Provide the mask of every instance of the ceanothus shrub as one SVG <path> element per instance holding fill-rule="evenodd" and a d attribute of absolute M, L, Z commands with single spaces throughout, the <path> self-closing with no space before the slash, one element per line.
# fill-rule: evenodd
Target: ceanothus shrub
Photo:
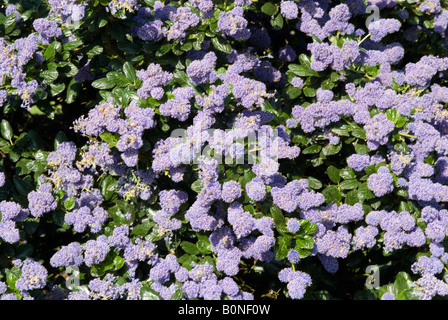
<path fill-rule="evenodd" d="M 5 1 L 0 4 L 0 215 L 0 299 L 94 300 L 99 299 L 175 299 L 234 300 L 271 299 L 445 299 L 448 295 L 447 243 L 448 227 L 448 57 L 448 3 L 439 0 L 239 1 L 69 0 Z M 370 283 L 369 270 L 376 266 L 378 283 Z"/>

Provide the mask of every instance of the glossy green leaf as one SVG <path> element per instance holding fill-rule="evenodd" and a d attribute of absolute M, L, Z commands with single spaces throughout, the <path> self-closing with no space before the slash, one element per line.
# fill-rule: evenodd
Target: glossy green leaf
<path fill-rule="evenodd" d="M 108 175 L 101 179 L 100 185 L 101 189 L 101 193 L 104 198 L 106 201 L 111 199 L 113 195 L 119 190 L 118 181 L 113 178 L 112 176 Z"/>
<path fill-rule="evenodd" d="M 322 192 L 323 196 L 324 195 L 326 202 L 327 203 L 333 203 L 337 204 L 338 203 L 342 200 L 342 196 L 337 186 L 333 185 L 326 187 Z"/>
<path fill-rule="evenodd" d="M 313 249 L 314 245 L 314 240 L 311 236 L 307 235 L 299 237 L 295 240 L 296 242 L 296 247 L 302 249 Z"/>
<path fill-rule="evenodd" d="M 279 9 L 278 6 L 270 2 L 266 2 L 261 8 L 261 11 L 266 14 L 270 16 L 272 16 L 278 13 Z"/>
<path fill-rule="evenodd" d="M 5 28 L 5 34 L 10 34 L 14 29 L 16 25 L 16 14 L 13 12 L 8 16 L 3 24 Z"/>
<path fill-rule="evenodd" d="M 319 74 L 315 71 L 302 65 L 294 64 L 289 64 L 288 67 L 288 69 L 298 76 L 302 77 L 315 76 L 319 76 Z"/>
<path fill-rule="evenodd" d="M 194 243 L 187 241 L 182 241 L 180 244 L 181 248 L 183 249 L 185 253 L 192 255 L 196 255 L 200 253 L 199 249 L 197 247 Z"/>
<path fill-rule="evenodd" d="M 191 186 L 191 189 L 197 193 L 199 193 L 202 189 L 203 187 L 202 182 L 199 178 L 198 180 L 194 181 Z"/>
<path fill-rule="evenodd" d="M 339 185 L 342 190 L 351 190 L 357 188 L 359 186 L 360 182 L 355 179 L 349 179 L 351 180 L 346 180 L 340 183 L 340 185 Z"/>
<path fill-rule="evenodd" d="M 74 209 L 76 205 L 76 202 L 74 198 L 70 197 L 71 198 L 67 198 L 64 202 L 64 206 L 67 211 L 70 211 Z"/>
<path fill-rule="evenodd" d="M 275 18 L 270 20 L 271 26 L 275 29 L 273 30 L 278 30 L 282 29 L 284 24 L 284 20 L 281 14 L 279 12 L 275 17 Z"/>
<path fill-rule="evenodd" d="M 302 151 L 302 154 L 313 154 L 318 153 L 322 150 L 322 146 L 318 144 L 315 144 L 307 148 Z"/>
<path fill-rule="evenodd" d="M 330 165 L 326 170 L 326 172 L 329 178 L 335 183 L 339 183 L 339 182 L 341 178 L 340 174 L 340 170 L 335 167 L 336 166 Z"/>
<path fill-rule="evenodd" d="M 142 287 L 140 293 L 142 301 L 143 300 L 162 300 L 162 299 L 158 293 L 154 290 L 148 287 Z"/>
<path fill-rule="evenodd" d="M 79 96 L 81 92 L 81 83 L 78 82 L 74 79 L 72 79 L 69 84 L 67 88 L 66 97 L 66 102 L 69 104 L 71 104 L 75 102 Z"/>
<path fill-rule="evenodd" d="M 352 168 L 347 167 L 345 168 L 344 168 L 339 171 L 339 175 L 344 179 L 346 180 L 350 179 L 354 179 L 356 178 L 356 174 Z"/>
<path fill-rule="evenodd" d="M 116 85 L 115 82 L 106 78 L 100 78 L 102 79 L 98 79 L 92 82 L 91 86 L 97 89 L 104 90 L 113 88 Z"/>
<path fill-rule="evenodd" d="M 9 122 L 5 119 L 3 119 L 0 123 L 0 132 L 3 138 L 10 141 L 13 137 L 13 130 Z"/>
<path fill-rule="evenodd" d="M 219 37 L 215 37 L 211 39 L 211 42 L 214 48 L 218 50 L 227 54 L 229 54 L 231 53 L 233 48 L 232 47 L 225 39 Z"/>
<path fill-rule="evenodd" d="M 63 50 L 66 51 L 72 51 L 77 48 L 81 46 L 83 43 L 83 41 L 81 40 L 76 40 L 64 44 L 63 46 Z"/>
<path fill-rule="evenodd" d="M 123 70 L 124 74 L 129 81 L 134 82 L 137 80 L 136 71 L 133 66 L 130 62 L 125 62 L 123 65 Z"/>
<path fill-rule="evenodd" d="M 322 183 L 316 178 L 312 177 L 308 177 L 307 179 L 309 188 L 318 190 L 318 189 L 322 188 Z"/>
<path fill-rule="evenodd" d="M 290 249 L 291 244 L 291 240 L 289 238 L 282 236 L 281 236 L 276 239 L 276 245 L 275 256 L 276 260 L 282 260 L 286 258 L 288 253 Z"/>

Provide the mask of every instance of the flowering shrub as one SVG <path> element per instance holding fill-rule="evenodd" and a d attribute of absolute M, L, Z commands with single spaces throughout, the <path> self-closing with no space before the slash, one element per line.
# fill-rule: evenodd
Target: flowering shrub
<path fill-rule="evenodd" d="M 223 1 L 85 0 L 5 1 L 0 6 L 0 104 L 2 113 L 0 147 L 0 299 L 233 299 L 440 299 L 448 296 L 447 242 L 448 228 L 448 87 L 448 3 L 439 0 L 253 1 L 249 0 Z"/>

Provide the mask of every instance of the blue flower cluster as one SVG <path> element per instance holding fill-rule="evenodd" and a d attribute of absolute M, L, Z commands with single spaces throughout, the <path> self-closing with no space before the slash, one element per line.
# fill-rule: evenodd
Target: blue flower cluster
<path fill-rule="evenodd" d="M 448 210 L 448 4 L 442 1 L 404 2 L 376 0 L 318 1 L 213 1 L 209 0 L 163 1 L 118 0 L 102 1 L 46 0 L 29 8 L 6 1 L 0 12 L 0 110 L 0 300 L 26 299 L 113 300 L 165 299 L 246 300 L 265 298 L 312 299 L 341 285 L 338 271 L 353 273 L 353 285 L 333 292 L 336 298 L 369 294 L 381 300 L 448 298 Z M 379 288 L 366 289 L 362 272 L 368 265 L 384 263 L 386 258 L 400 273 L 383 280 L 390 282 Z M 62 280 L 71 271 L 76 270 L 74 286 Z M 406 290 L 402 283 L 394 287 L 395 276 L 408 278 Z M 378 10 L 379 16 L 368 22 L 371 5 Z"/>

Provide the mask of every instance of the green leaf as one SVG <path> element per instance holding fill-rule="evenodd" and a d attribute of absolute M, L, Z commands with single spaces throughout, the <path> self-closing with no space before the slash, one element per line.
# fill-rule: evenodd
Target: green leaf
<path fill-rule="evenodd" d="M 278 237 L 277 236 L 276 242 L 275 259 L 278 260 L 282 260 L 286 258 L 288 253 L 290 249 L 291 241 L 289 238 L 282 236 Z"/>
<path fill-rule="evenodd" d="M 395 281 L 394 282 L 394 289 L 395 289 L 397 293 L 399 293 L 411 287 L 413 282 L 410 277 L 406 272 L 399 272 L 396 277 Z"/>
<path fill-rule="evenodd" d="M 300 221 L 301 225 L 300 230 L 302 230 L 304 233 L 309 235 L 313 234 L 318 230 L 318 226 L 316 224 L 312 223 L 307 219 L 303 219 L 301 220 Z"/>
<path fill-rule="evenodd" d="M 336 128 L 332 128 L 331 131 L 336 134 L 340 136 L 350 136 L 350 128 L 347 126 L 343 126 Z"/>
<path fill-rule="evenodd" d="M 292 137 L 292 142 L 297 145 L 306 145 L 310 142 L 310 138 L 306 137 L 308 136 L 297 134 L 293 134 Z"/>
<path fill-rule="evenodd" d="M 148 287 L 145 286 L 141 288 L 141 292 L 140 292 L 142 301 L 143 300 L 162 300 L 158 293 L 154 290 Z"/>
<path fill-rule="evenodd" d="M 197 248 L 201 254 L 209 254 L 211 251 L 211 244 L 208 237 L 204 235 L 197 235 L 198 239 L 199 239 L 196 245 Z"/>
<path fill-rule="evenodd" d="M 162 45 L 161 45 L 158 49 L 155 54 L 157 57 L 161 57 L 168 53 L 171 49 L 172 47 L 172 43 L 166 43 Z"/>
<path fill-rule="evenodd" d="M 222 38 L 220 37 L 215 37 L 211 39 L 212 44 L 214 47 L 216 49 L 227 54 L 229 54 L 231 53 L 233 49 L 231 45 Z"/>
<path fill-rule="evenodd" d="M 311 177 L 307 177 L 308 185 L 311 189 L 315 189 L 317 190 L 321 188 L 322 188 L 322 184 L 317 178 Z"/>
<path fill-rule="evenodd" d="M 300 54 L 298 58 L 301 65 L 308 69 L 311 69 L 310 64 L 311 66 L 311 61 L 309 56 L 303 53 L 301 54 Z"/>
<path fill-rule="evenodd" d="M 53 82 L 54 81 L 58 78 L 59 74 L 58 71 L 54 70 L 45 70 L 41 72 L 40 75 L 42 78 L 49 82 Z"/>
<path fill-rule="evenodd" d="M 432 19 L 430 20 L 425 20 L 424 19 L 423 24 L 426 29 L 434 29 L 434 20 Z"/>
<path fill-rule="evenodd" d="M 335 203 L 335 204 L 339 203 L 342 199 L 342 196 L 337 186 L 333 185 L 326 187 L 322 192 L 322 193 L 324 196 L 327 204 L 331 203 Z"/>
<path fill-rule="evenodd" d="M 340 174 L 340 170 L 335 167 L 336 166 L 331 165 L 327 168 L 326 172 L 331 181 L 332 181 L 335 183 L 339 183 L 339 182 L 341 178 Z"/>
<path fill-rule="evenodd" d="M 1 151 L 6 154 L 10 153 L 11 149 L 11 147 L 10 143 L 3 139 L 0 139 L 0 151 Z"/>
<path fill-rule="evenodd" d="M 53 84 L 50 84 L 50 92 L 53 97 L 61 93 L 65 90 L 66 86 L 65 83 L 55 84 L 51 83 Z"/>
<path fill-rule="evenodd" d="M 179 286 L 174 293 L 170 298 L 170 300 L 182 300 L 184 296 L 184 291 L 181 286 Z"/>
<path fill-rule="evenodd" d="M 179 70 L 175 70 L 173 73 L 173 78 L 176 82 L 182 86 L 188 86 L 193 87 L 194 90 L 195 88 L 196 87 L 192 84 L 188 75 L 185 71 Z M 197 93 L 199 93 L 198 91 Z"/>
<path fill-rule="evenodd" d="M 400 213 L 402 211 L 412 212 L 413 211 L 413 207 L 411 202 L 409 201 L 401 201 L 399 205 L 399 209 Z"/>
<path fill-rule="evenodd" d="M 21 269 L 16 266 L 15 266 L 10 269 L 6 269 L 6 281 L 8 288 L 13 289 L 11 290 L 16 290 L 16 286 L 15 285 L 16 281 L 20 278 L 22 273 Z"/>
<path fill-rule="evenodd" d="M 313 250 L 308 249 L 304 249 L 298 248 L 296 247 L 295 249 L 299 254 L 300 259 L 302 259 L 306 258 L 311 255 L 312 251 Z"/>
<path fill-rule="evenodd" d="M 246 205 L 242 208 L 244 208 L 244 210 L 252 214 L 252 215 L 256 214 L 256 212 L 255 208 L 251 205 Z"/>
<path fill-rule="evenodd" d="M 123 73 L 112 71 L 106 74 L 107 79 L 111 80 L 112 81 L 117 85 L 120 86 L 124 86 L 130 83 L 132 83 L 132 81 L 126 77 Z"/>
<path fill-rule="evenodd" d="M 71 198 L 67 198 L 64 202 L 64 206 L 67 211 L 73 210 L 76 204 L 76 202 L 74 198 L 70 197 Z"/>
<path fill-rule="evenodd" d="M 315 71 L 302 65 L 294 64 L 289 64 L 287 68 L 295 74 L 301 77 L 315 76 L 319 76 L 319 74 Z"/>
<path fill-rule="evenodd" d="M 102 53 L 104 49 L 99 45 L 97 45 L 93 47 L 86 52 L 87 57 L 90 59 L 94 58 L 96 56 L 101 54 Z"/>
<path fill-rule="evenodd" d="M 302 90 L 305 96 L 308 97 L 315 97 L 317 92 L 317 89 L 313 87 L 304 87 Z"/>
<path fill-rule="evenodd" d="M 203 187 L 202 182 L 199 178 L 198 180 L 194 181 L 191 185 L 191 189 L 197 193 L 199 193 L 201 191 Z"/>
<path fill-rule="evenodd" d="M 349 179 L 351 180 L 346 180 L 340 183 L 340 188 L 344 190 L 351 190 L 357 188 L 359 186 L 360 182 L 355 179 Z"/>
<path fill-rule="evenodd" d="M 270 2 L 267 3 L 266 3 L 261 7 L 261 11 L 266 14 L 270 16 L 272 16 L 278 13 L 278 6 Z"/>
<path fill-rule="evenodd" d="M 322 146 L 318 144 L 311 145 L 313 146 L 308 147 L 302 151 L 302 154 L 313 154 L 321 152 Z"/>
<path fill-rule="evenodd" d="M 354 143 L 355 152 L 358 154 L 362 154 L 360 155 L 366 154 L 370 152 L 370 150 L 367 145 L 358 143 Z"/>
<path fill-rule="evenodd" d="M 67 43 L 63 45 L 63 50 L 66 51 L 71 51 L 77 48 L 83 44 L 83 41 L 81 40 L 76 40 Z"/>
<path fill-rule="evenodd" d="M 349 205 L 354 205 L 359 202 L 358 194 L 358 190 L 352 190 L 348 192 L 345 197 L 345 203 Z"/>
<path fill-rule="evenodd" d="M 342 144 L 340 143 L 335 145 L 333 144 L 328 144 L 327 146 L 323 147 L 322 151 L 321 151 L 323 155 L 327 156 L 334 155 L 338 153 L 339 153 L 342 148 Z"/>
<path fill-rule="evenodd" d="M 101 90 L 105 90 L 113 88 L 115 86 L 115 82 L 106 78 L 100 78 L 102 79 L 98 79 L 92 82 L 92 86 L 97 89 Z"/>
<path fill-rule="evenodd" d="M 49 62 L 53 61 L 55 57 L 56 53 L 56 50 L 57 42 L 52 42 L 47 48 L 44 53 L 43 55 L 46 61 Z"/>
<path fill-rule="evenodd" d="M 124 266 L 125 262 L 125 261 L 121 256 L 117 255 L 117 257 L 116 255 L 113 261 L 114 268 L 115 270 L 119 270 Z"/>
<path fill-rule="evenodd" d="M 196 255 L 200 253 L 200 252 L 196 245 L 195 244 L 188 241 L 182 241 L 180 244 L 181 248 L 188 254 L 192 255 Z"/>
<path fill-rule="evenodd" d="M 199 257 L 197 257 L 193 255 L 185 254 L 181 256 L 176 260 L 182 265 L 182 266 L 190 270 L 192 268 L 193 264 L 197 259 Z"/>
<path fill-rule="evenodd" d="M 181 46 L 181 50 L 186 51 L 186 52 L 191 51 L 193 47 L 193 43 L 191 42 L 187 42 L 185 43 Z"/>
<path fill-rule="evenodd" d="M 396 122 L 395 121 L 395 125 L 398 129 L 399 128 L 403 127 L 407 122 L 409 120 L 404 116 L 400 115 Z"/>
<path fill-rule="evenodd" d="M 55 137 L 54 142 L 54 150 L 56 150 L 59 144 L 68 140 L 67 136 L 66 135 L 63 131 L 58 131 L 58 132 Z"/>
<path fill-rule="evenodd" d="M 360 128 L 357 128 L 352 131 L 352 135 L 357 138 L 364 140 L 366 140 L 366 133 L 364 129 Z"/>
<path fill-rule="evenodd" d="M 25 21 L 29 20 L 32 15 L 37 12 L 35 9 L 30 9 L 28 10 L 27 10 L 21 13 L 21 19 L 22 17 L 23 21 Z"/>
<path fill-rule="evenodd" d="M 112 176 L 108 175 L 101 179 L 100 186 L 101 194 L 104 198 L 106 201 L 111 199 L 114 194 L 114 193 L 118 191 L 118 181 L 113 178 Z"/>
<path fill-rule="evenodd" d="M 397 109 L 389 109 L 386 111 L 386 115 L 388 119 L 389 120 L 395 123 L 397 121 L 399 114 Z"/>
<path fill-rule="evenodd" d="M 123 70 L 124 74 L 128 80 L 129 79 L 133 83 L 138 79 L 136 75 L 136 71 L 131 63 L 127 61 L 123 65 Z"/>
<path fill-rule="evenodd" d="M 337 72 L 332 72 L 330 76 L 331 81 L 336 82 L 340 79 L 340 74 Z"/>
<path fill-rule="evenodd" d="M 251 171 L 246 171 L 243 176 L 244 183 L 243 183 L 245 187 L 245 184 L 253 180 L 256 176 L 256 175 L 253 171 L 249 170 Z"/>
<path fill-rule="evenodd" d="M 367 184 L 362 184 L 358 189 L 358 198 L 361 200 L 367 200 L 375 198 L 375 196 L 371 190 L 367 187 Z"/>
<path fill-rule="evenodd" d="M 297 88 L 292 86 L 289 86 L 287 90 L 288 97 L 291 99 L 295 99 L 300 96 L 301 92 L 302 94 L 302 89 Z"/>
<path fill-rule="evenodd" d="M 25 175 L 29 174 L 32 170 L 33 163 L 35 163 L 32 160 L 24 158 L 21 158 L 16 164 L 16 174 L 19 175 Z"/>
<path fill-rule="evenodd" d="M 131 233 L 131 234 L 136 236 L 139 237 L 143 237 L 147 235 L 151 228 L 151 223 L 150 225 L 149 221 L 146 221 L 134 227 Z"/>
<path fill-rule="evenodd" d="M 17 149 L 18 148 L 12 147 L 9 154 L 9 158 L 12 162 L 16 162 L 20 160 L 21 155 Z"/>
<path fill-rule="evenodd" d="M 13 131 L 11 126 L 9 122 L 5 119 L 3 119 L 0 124 L 0 130 L 1 134 L 6 140 L 11 141 L 11 140 L 13 137 Z"/>
<path fill-rule="evenodd" d="M 109 147 L 110 148 L 111 148 L 115 147 L 118 141 L 114 134 L 106 131 L 107 132 L 104 132 L 99 135 L 102 140 L 107 143 L 108 143 Z"/>
<path fill-rule="evenodd" d="M 410 289 L 403 290 L 396 298 L 396 300 L 419 300 L 419 297 L 414 294 L 414 288 L 408 288 Z"/>
<path fill-rule="evenodd" d="M 71 104 L 76 101 L 80 93 L 82 88 L 81 83 L 78 82 L 74 79 L 72 79 L 69 84 L 67 88 L 66 96 L 66 100 L 67 104 Z"/>
<path fill-rule="evenodd" d="M 347 180 L 351 179 L 355 179 L 356 178 L 356 174 L 352 168 L 347 167 L 340 170 L 339 174 L 343 179 Z"/>
<path fill-rule="evenodd" d="M 296 241 L 296 248 L 301 249 L 313 249 L 314 245 L 314 240 L 311 236 L 307 235 L 305 235 L 305 236 L 297 238 L 295 241 Z"/>
<path fill-rule="evenodd" d="M 325 79 L 321 84 L 321 88 L 325 90 L 330 90 L 334 88 L 335 84 L 331 79 Z"/>
<path fill-rule="evenodd" d="M 372 291 L 366 288 L 362 289 L 364 290 L 360 290 L 356 291 L 353 297 L 354 300 L 378 300 L 378 299 L 375 293 Z"/>
<path fill-rule="evenodd" d="M 128 54 L 130 55 L 134 55 L 138 53 L 138 48 L 136 44 L 131 42 L 125 41 L 121 41 L 117 44 L 117 48 L 123 52 Z"/>
<path fill-rule="evenodd" d="M 5 34 L 10 34 L 14 29 L 16 25 L 16 15 L 13 11 L 9 16 L 8 15 L 4 23 L 5 30 Z"/>
<path fill-rule="evenodd" d="M 284 22 L 283 18 L 281 14 L 277 14 L 275 18 L 270 20 L 271 26 L 272 26 L 274 30 L 279 30 L 283 28 Z"/>
<path fill-rule="evenodd" d="M 395 150 L 400 152 L 405 153 L 409 152 L 409 149 L 406 143 L 404 142 L 398 142 L 397 144 L 396 142 L 393 146 Z"/>
<path fill-rule="evenodd" d="M 280 225 L 285 223 L 285 219 L 283 215 L 282 210 L 275 205 L 274 205 L 270 208 L 270 212 L 271 216 L 273 219 L 276 226 Z"/>

